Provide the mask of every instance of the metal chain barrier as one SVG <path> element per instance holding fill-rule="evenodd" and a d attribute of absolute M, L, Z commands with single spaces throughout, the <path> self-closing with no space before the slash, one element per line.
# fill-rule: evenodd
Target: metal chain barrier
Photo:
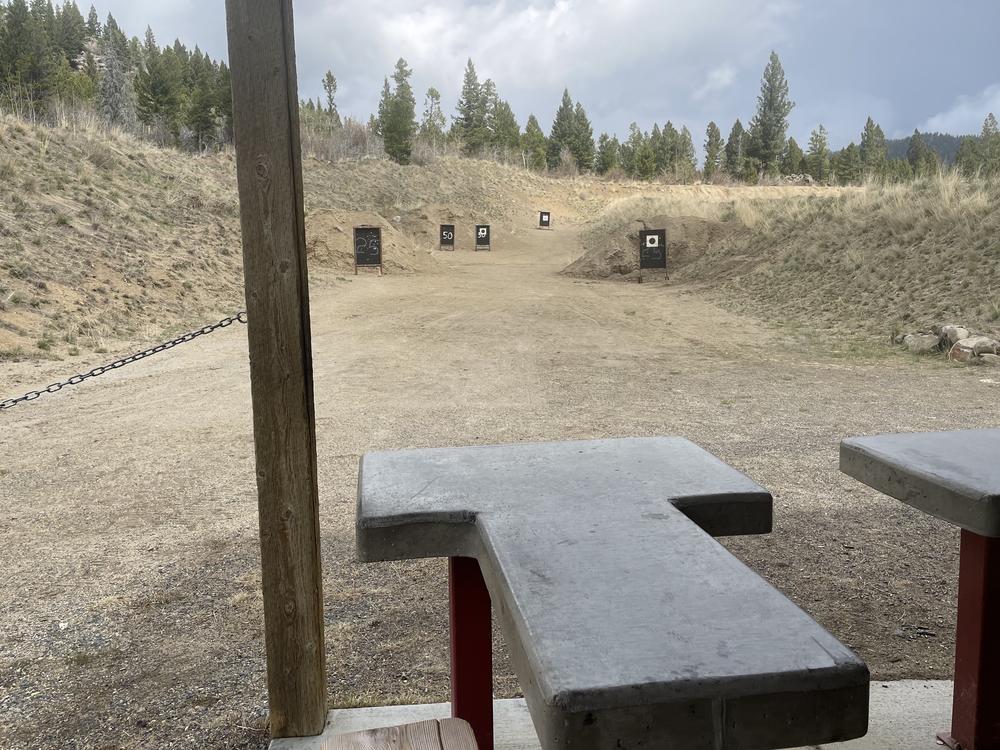
<path fill-rule="evenodd" d="M 31 391 L 22 396 L 0 401 L 0 411 L 11 409 L 21 403 L 33 401 L 46 394 L 56 393 L 66 387 L 77 385 L 89 379 L 94 378 L 169 349 L 238 322 L 244 324 L 248 323 L 245 310 L 216 323 L 207 325 L 174 339 L 108 364 L 97 367 L 84 374 L 77 374 L 64 381 L 54 383 L 39 391 Z"/>

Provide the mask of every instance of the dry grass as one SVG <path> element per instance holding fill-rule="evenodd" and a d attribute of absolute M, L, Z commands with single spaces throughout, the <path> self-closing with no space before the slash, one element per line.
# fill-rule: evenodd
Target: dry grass
<path fill-rule="evenodd" d="M 149 321 L 155 321 L 157 333 L 178 328 L 239 305 L 242 294 L 235 212 L 215 207 L 231 203 L 235 188 L 232 157 L 228 155 L 199 159 L 159 149 L 127 136 L 75 123 L 73 127 L 51 128 L 4 117 L 0 119 L 0 172 L 8 177 L 0 182 L 0 283 L 4 309 L 0 310 L 0 349 L 10 357 L 75 357 L 81 350 L 101 352 L 142 338 Z M 188 199 L 172 202 L 167 196 L 180 190 Z"/>
<path fill-rule="evenodd" d="M 892 329 L 912 330 L 952 320 L 985 332 L 1000 326 L 1000 289 L 1000 218 L 996 213 L 1000 192 L 998 184 L 965 180 L 953 173 L 945 173 L 907 185 L 869 185 L 862 189 L 759 204 L 748 220 L 737 211 L 735 218 L 751 230 L 708 248 L 682 270 L 681 278 L 721 284 L 724 293 L 740 308 L 770 317 L 839 332 L 855 331 L 874 336 L 887 336 Z"/>

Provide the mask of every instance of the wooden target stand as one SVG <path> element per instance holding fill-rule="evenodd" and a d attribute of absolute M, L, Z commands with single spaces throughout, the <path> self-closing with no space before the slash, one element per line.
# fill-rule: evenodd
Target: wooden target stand
<path fill-rule="evenodd" d="M 539 222 L 537 228 L 538 230 L 553 231 L 554 223 L 551 212 L 543 211 L 539 213 Z"/>
<path fill-rule="evenodd" d="M 260 538 L 269 720 L 272 738 L 314 737 L 324 732 L 327 720 L 327 685 L 315 415 L 298 94 L 295 64 L 292 0 L 225 0 L 231 75 L 246 298 Z M 476 750 L 476 741 L 467 722 L 455 718 L 338 736 L 322 746 L 343 750 L 364 750 L 387 746 L 417 750 Z M 378 265 L 357 264 L 355 268 L 376 267 L 382 273 L 380 229 Z"/>

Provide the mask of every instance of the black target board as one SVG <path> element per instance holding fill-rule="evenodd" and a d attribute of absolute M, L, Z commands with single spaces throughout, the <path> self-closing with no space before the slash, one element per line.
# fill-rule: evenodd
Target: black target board
<path fill-rule="evenodd" d="M 378 268 L 381 275 L 383 265 L 383 257 L 382 232 L 380 227 L 374 226 L 360 226 L 354 228 L 355 266 L 355 274 L 359 268 Z"/>
<path fill-rule="evenodd" d="M 539 229 L 547 229 L 551 228 L 551 224 L 552 220 L 551 213 L 547 211 L 543 211 L 539 213 Z"/>
<path fill-rule="evenodd" d="M 667 246 L 665 230 L 641 230 L 640 235 L 640 269 L 667 269 Z"/>
<path fill-rule="evenodd" d="M 482 250 L 491 250 L 491 229 L 490 225 L 477 225 L 475 229 L 475 248 L 477 251 Z"/>
<path fill-rule="evenodd" d="M 455 243 L 455 225 L 443 225 L 440 225 L 439 243 L 441 248 L 446 248 L 454 251 Z"/>

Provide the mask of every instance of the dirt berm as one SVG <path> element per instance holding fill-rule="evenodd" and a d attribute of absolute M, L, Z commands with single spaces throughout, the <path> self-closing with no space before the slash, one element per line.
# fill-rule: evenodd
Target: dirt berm
<path fill-rule="evenodd" d="M 710 247 L 747 231 L 743 225 L 735 222 L 723 222 L 691 216 L 669 216 L 660 214 L 621 220 L 610 226 L 602 224 L 584 234 L 583 255 L 563 270 L 564 275 L 586 278 L 631 280 L 638 275 L 639 232 L 644 229 L 667 229 L 669 270 L 675 270 L 687 264 Z"/>

